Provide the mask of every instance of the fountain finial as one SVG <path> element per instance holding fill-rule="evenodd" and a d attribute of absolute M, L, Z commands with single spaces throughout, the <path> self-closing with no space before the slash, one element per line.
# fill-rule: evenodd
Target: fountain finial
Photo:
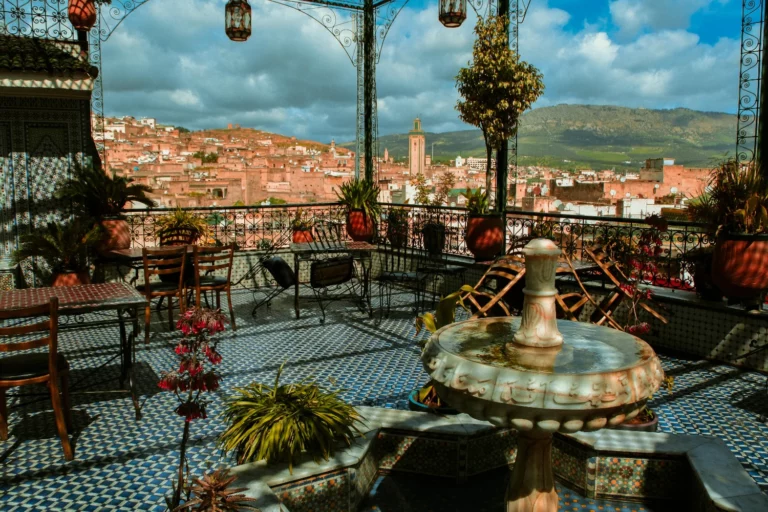
<path fill-rule="evenodd" d="M 514 344 L 532 347 L 547 348 L 558 347 L 562 345 L 563 339 L 557 327 L 556 316 L 555 296 L 557 292 L 555 285 L 555 278 L 558 260 L 561 252 L 555 243 L 547 239 L 540 238 L 529 242 L 523 250 L 525 257 L 526 285 L 523 291 L 525 295 L 520 329 L 514 336 Z"/>

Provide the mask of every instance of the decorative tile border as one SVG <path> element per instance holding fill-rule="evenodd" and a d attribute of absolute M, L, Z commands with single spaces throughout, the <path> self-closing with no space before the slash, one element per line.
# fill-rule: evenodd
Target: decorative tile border
<path fill-rule="evenodd" d="M 366 418 L 365 437 L 349 448 L 343 449 L 329 461 L 318 465 L 308 461 L 296 466 L 293 476 L 281 466 L 268 467 L 262 462 L 237 466 L 231 471 L 239 477 L 236 484 L 247 488 L 246 494 L 261 500 L 264 512 L 321 510 L 330 512 L 353 511 L 370 491 L 378 473 L 400 471 L 463 479 L 513 462 L 516 454 L 516 432 L 509 429 L 497 429 L 464 415 L 441 417 L 424 413 L 365 407 L 359 407 L 361 414 Z M 768 496 L 763 495 L 722 441 L 707 437 L 606 430 L 588 434 L 556 435 L 553 445 L 553 468 L 557 478 L 567 482 L 588 498 L 632 500 L 671 500 L 695 503 L 700 510 L 741 510 L 747 512 L 768 510 Z M 271 496 L 265 496 L 264 483 L 272 487 Z"/>

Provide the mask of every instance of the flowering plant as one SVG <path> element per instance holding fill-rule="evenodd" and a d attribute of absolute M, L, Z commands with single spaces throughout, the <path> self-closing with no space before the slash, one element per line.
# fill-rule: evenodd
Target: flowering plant
<path fill-rule="evenodd" d="M 218 341 L 209 338 L 224 331 L 227 318 L 220 311 L 200 308 L 190 308 L 183 313 L 176 326 L 184 335 L 175 348 L 176 353 L 180 359 L 178 369 L 163 373 L 158 385 L 164 391 L 173 392 L 179 402 L 174 412 L 185 419 L 181 446 L 178 479 L 169 507 L 172 510 L 179 506 L 181 499 L 181 492 L 184 487 L 184 468 L 186 461 L 186 447 L 189 437 L 189 429 L 191 421 L 207 418 L 206 409 L 207 403 L 201 396 L 203 392 L 212 392 L 219 388 L 220 377 L 212 366 L 206 369 L 206 362 L 214 366 L 221 363 L 222 357 L 217 348 Z"/>

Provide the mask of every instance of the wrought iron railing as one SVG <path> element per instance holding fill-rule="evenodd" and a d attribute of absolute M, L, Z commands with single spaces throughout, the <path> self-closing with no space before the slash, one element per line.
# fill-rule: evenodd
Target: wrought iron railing
<path fill-rule="evenodd" d="M 543 237 L 555 240 L 573 260 L 587 259 L 586 249 L 596 244 L 607 244 L 629 263 L 642 266 L 636 274 L 646 282 L 672 288 L 693 289 L 693 269 L 697 253 L 715 243 L 705 225 L 691 222 L 669 221 L 667 226 L 660 227 L 643 219 L 591 216 L 576 216 L 557 213 L 509 212 L 506 217 L 507 253 L 517 251 L 532 238 Z M 337 203 L 238 207 L 212 207 L 186 209 L 205 221 L 209 229 L 209 238 L 224 244 L 235 243 L 239 249 L 266 249 L 277 244 L 287 244 L 291 223 L 299 209 L 316 222 L 331 222 L 344 228 L 345 208 Z M 430 225 L 441 224 L 445 229 L 444 253 L 451 256 L 472 257 L 464 240 L 469 211 L 465 208 L 383 204 L 378 229 L 378 244 L 390 244 L 393 236 L 404 237 L 409 248 L 425 250 L 425 233 Z M 174 209 L 146 209 L 127 212 L 133 247 L 158 246 L 157 220 L 162 216 L 172 213 Z"/>
<path fill-rule="evenodd" d="M 208 228 L 207 239 L 226 245 L 233 243 L 241 250 L 252 249 L 267 249 L 276 245 L 281 246 L 286 244 L 291 230 L 291 223 L 300 209 L 304 218 L 319 221 L 338 221 L 339 225 L 343 226 L 345 211 L 343 207 L 337 203 L 304 204 L 234 207 L 211 207 L 185 208 L 184 210 L 203 220 Z M 150 247 L 159 245 L 159 221 L 162 217 L 173 213 L 176 209 L 160 208 L 126 211 L 126 217 L 131 231 L 131 242 L 133 247 Z"/>

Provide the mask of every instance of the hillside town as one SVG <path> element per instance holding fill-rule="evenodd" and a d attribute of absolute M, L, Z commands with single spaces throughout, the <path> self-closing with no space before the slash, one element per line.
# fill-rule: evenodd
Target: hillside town
<path fill-rule="evenodd" d="M 318 203 L 336 200 L 335 189 L 354 176 L 355 153 L 332 142 L 328 145 L 229 124 L 226 129 L 213 129 L 191 132 L 183 128 L 159 124 L 155 118 L 126 117 L 104 119 L 103 139 L 95 141 L 104 145 L 106 169 L 150 186 L 158 206 L 171 207 L 240 206 L 291 203 Z M 510 169 L 510 208 L 547 213 L 556 212 L 568 215 L 643 217 L 653 214 L 670 213 L 683 207 L 688 198 L 698 196 L 706 185 L 709 170 L 676 165 L 674 158 L 663 156 L 646 160 L 644 167 L 632 172 L 584 169 L 575 173 L 546 167 L 529 166 Z M 486 158 L 458 156 L 449 163 L 434 163 L 426 150 L 425 133 L 418 117 L 409 132 L 409 155 L 405 162 L 395 162 L 385 147 L 376 161 L 382 202 L 419 204 L 428 199 L 450 206 L 464 206 L 463 191 L 486 186 Z"/>

